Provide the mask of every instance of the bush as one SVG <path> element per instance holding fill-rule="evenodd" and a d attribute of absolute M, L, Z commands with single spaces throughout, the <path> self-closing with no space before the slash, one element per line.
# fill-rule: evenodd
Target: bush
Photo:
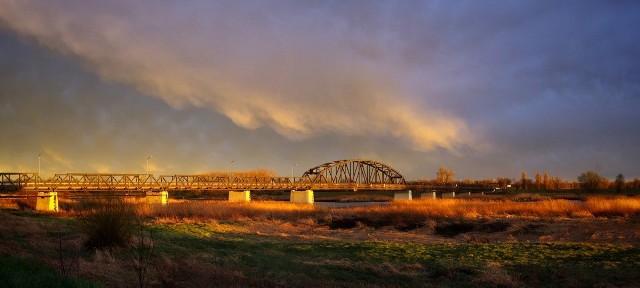
<path fill-rule="evenodd" d="M 90 249 L 110 249 L 118 247 L 123 247 L 129 244 L 133 229 L 138 221 L 133 207 L 119 199 L 107 199 L 101 206 L 89 211 L 80 218 L 78 224 L 79 230 L 86 235 L 87 238 L 84 244 L 85 248 Z"/>

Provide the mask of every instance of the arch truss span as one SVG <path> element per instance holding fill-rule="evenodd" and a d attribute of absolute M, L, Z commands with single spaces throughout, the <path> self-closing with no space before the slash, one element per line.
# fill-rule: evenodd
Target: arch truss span
<path fill-rule="evenodd" d="M 301 181 L 309 183 L 320 184 L 348 184 L 369 185 L 369 187 L 390 185 L 395 186 L 406 184 L 404 177 L 398 171 L 383 163 L 371 160 L 353 159 L 348 160 L 342 160 L 326 163 L 310 169 L 301 176 Z"/>

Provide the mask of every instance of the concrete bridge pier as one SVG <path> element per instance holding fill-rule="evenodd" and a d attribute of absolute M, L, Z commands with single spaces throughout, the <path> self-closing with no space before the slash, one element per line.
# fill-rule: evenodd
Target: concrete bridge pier
<path fill-rule="evenodd" d="M 444 192 L 441 194 L 441 198 L 455 198 L 456 196 L 456 192 L 454 191 L 450 191 L 452 192 Z"/>
<path fill-rule="evenodd" d="M 229 191 L 228 201 L 231 202 L 250 202 L 251 198 L 249 189 L 244 191 Z"/>
<path fill-rule="evenodd" d="M 150 204 L 158 204 L 167 205 L 168 203 L 168 191 L 161 191 L 157 192 L 151 191 L 149 191 L 145 193 L 145 198 L 147 203 Z"/>
<path fill-rule="evenodd" d="M 314 194 L 313 190 L 300 191 L 292 190 L 291 189 L 290 198 L 290 202 L 295 203 L 302 203 L 313 204 L 314 202 Z"/>
<path fill-rule="evenodd" d="M 424 199 L 427 198 L 438 198 L 438 193 L 435 191 L 431 191 L 433 192 L 425 192 L 421 193 L 420 198 Z"/>
<path fill-rule="evenodd" d="M 394 201 L 399 200 L 412 200 L 412 191 L 410 190 L 406 190 L 408 191 L 395 191 L 394 194 Z"/>
<path fill-rule="evenodd" d="M 52 211 L 57 212 L 58 210 L 58 199 L 57 192 L 38 192 L 38 194 L 36 204 L 36 210 L 39 211 Z"/>

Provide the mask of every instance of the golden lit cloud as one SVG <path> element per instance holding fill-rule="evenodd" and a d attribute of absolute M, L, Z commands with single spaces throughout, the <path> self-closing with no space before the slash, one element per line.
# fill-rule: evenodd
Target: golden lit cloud
<path fill-rule="evenodd" d="M 82 61 L 86 66 L 102 77 L 135 87 L 145 94 L 160 98 L 178 109 L 186 106 L 206 107 L 226 116 L 239 126 L 250 130 L 267 125 L 288 139 L 305 139 L 323 134 L 362 135 L 397 138 L 413 149 L 425 151 L 438 147 L 452 149 L 468 140 L 470 136 L 464 121 L 446 113 L 437 113 L 426 106 L 414 107 L 411 95 L 402 89 L 405 64 L 393 61 L 394 48 L 365 41 L 355 43 L 350 34 L 355 32 L 337 24 L 325 30 L 312 29 L 316 35 L 307 40 L 309 31 L 321 18 L 298 19 L 299 28 L 270 19 L 268 14 L 257 18 L 243 17 L 242 23 L 224 12 L 225 5 L 214 5 L 206 12 L 185 8 L 189 22 L 177 21 L 168 25 L 162 15 L 181 11 L 147 11 L 148 3 L 139 2 L 111 5 L 79 2 L 56 6 L 51 2 L 19 1 L 4 3 L 0 17 L 7 26 L 49 48 Z M 178 39 L 170 42 L 165 39 L 178 33 Z M 396 75 L 389 75 L 388 71 L 404 71 Z M 127 10 L 126 17 L 121 15 L 121 10 Z M 370 58 L 373 50 L 377 56 Z"/>

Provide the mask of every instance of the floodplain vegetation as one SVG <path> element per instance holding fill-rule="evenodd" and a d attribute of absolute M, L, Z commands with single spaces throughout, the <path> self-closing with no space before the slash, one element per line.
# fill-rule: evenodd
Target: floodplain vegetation
<path fill-rule="evenodd" d="M 147 204 L 143 198 L 76 199 L 60 198 L 60 213 L 46 213 L 30 211 L 31 203 L 2 200 L 0 214 L 0 287 L 640 287 L 640 196 L 599 196 L 576 201 L 549 199 L 522 201 L 493 199 L 419 199 L 362 207 L 331 208 L 321 205 L 294 204 L 281 201 L 256 201 L 248 203 L 229 203 L 224 201 L 171 199 L 168 205 Z"/>

